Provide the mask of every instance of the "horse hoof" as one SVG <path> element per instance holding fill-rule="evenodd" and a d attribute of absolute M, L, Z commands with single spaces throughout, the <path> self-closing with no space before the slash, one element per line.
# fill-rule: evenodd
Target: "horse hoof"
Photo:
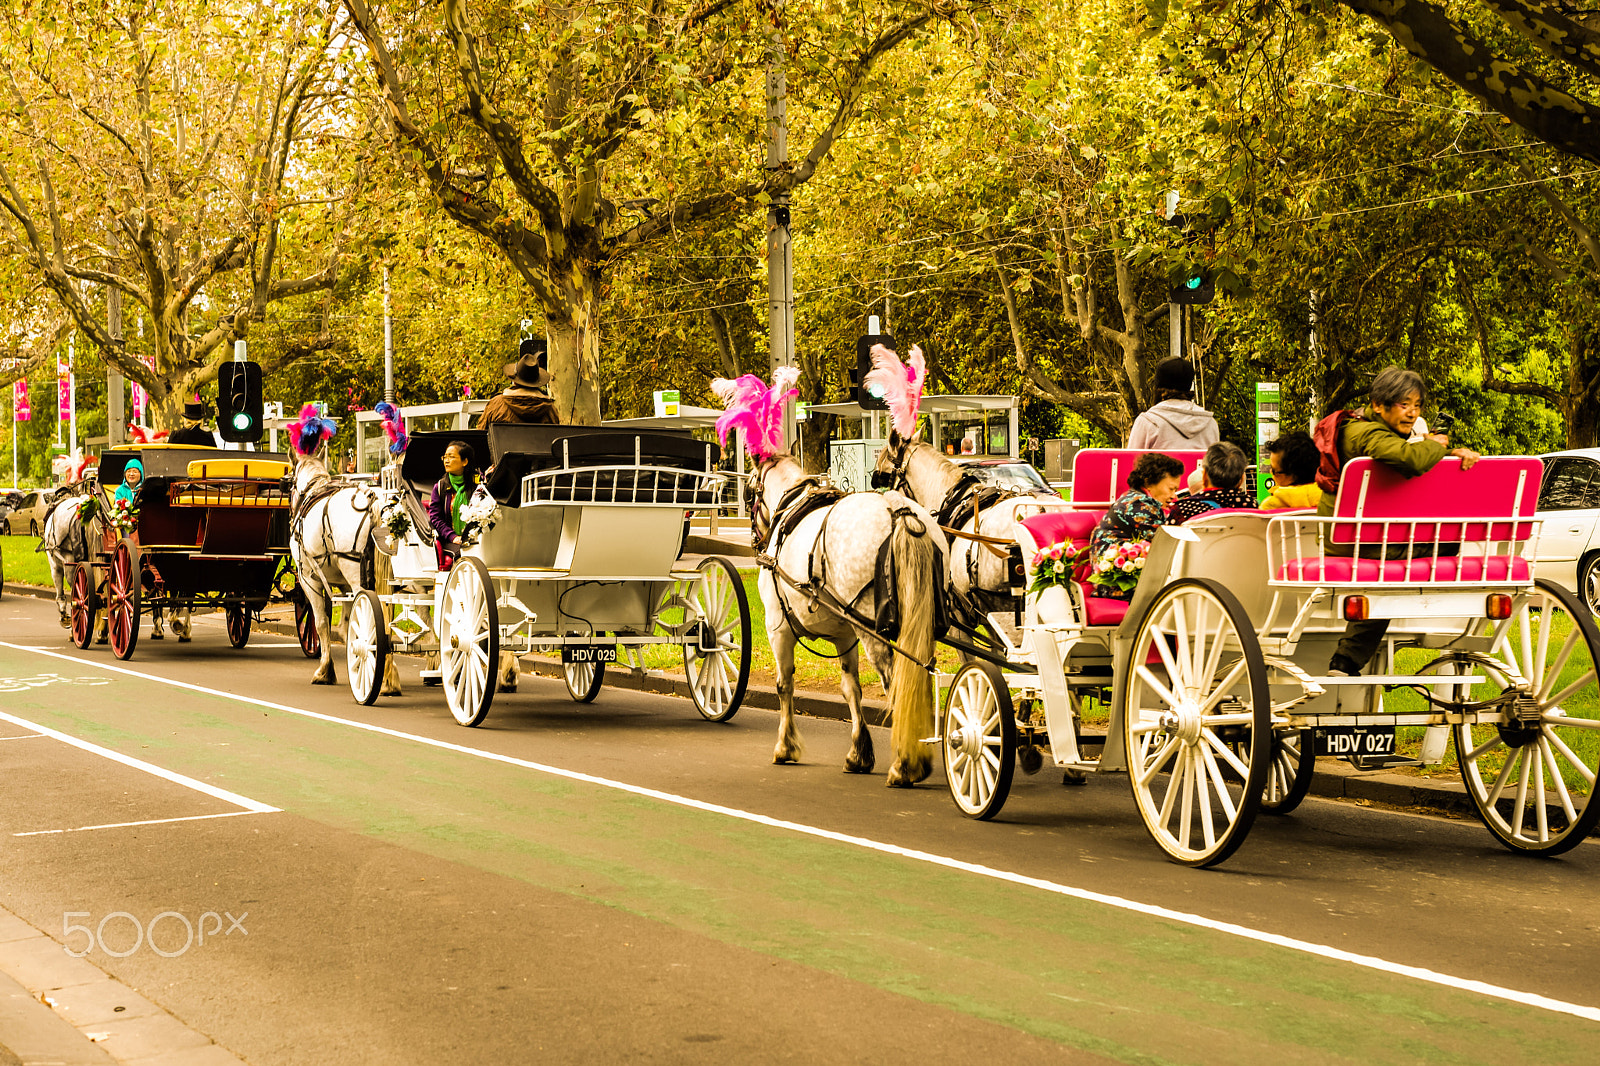
<path fill-rule="evenodd" d="M 164 639 L 164 634 L 161 632 L 153 632 L 149 635 L 149 639 L 154 640 L 159 640 Z"/>
<path fill-rule="evenodd" d="M 909 789 L 915 786 L 914 782 L 902 774 L 898 767 L 891 769 L 887 776 L 887 786 L 891 788 L 904 788 Z"/>
<path fill-rule="evenodd" d="M 775 752 L 773 756 L 773 763 L 776 765 L 789 765 L 797 763 L 797 759 L 791 754 L 783 752 Z"/>
<path fill-rule="evenodd" d="M 331 677 L 315 677 L 311 680 L 313 685 L 334 685 L 337 683 L 335 678 Z"/>
<path fill-rule="evenodd" d="M 187 636 L 181 636 L 177 638 L 179 643 L 187 643 L 191 642 L 191 638 Z"/>
<path fill-rule="evenodd" d="M 868 774 L 873 771 L 875 763 L 873 759 L 861 759 L 853 754 L 846 759 L 843 772 L 857 774 Z"/>

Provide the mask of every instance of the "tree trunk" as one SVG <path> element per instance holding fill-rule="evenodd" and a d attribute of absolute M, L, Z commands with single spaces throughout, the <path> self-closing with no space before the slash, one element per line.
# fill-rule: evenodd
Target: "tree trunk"
<path fill-rule="evenodd" d="M 553 378 L 551 391 L 561 423 L 577 425 L 599 425 L 601 420 L 600 349 L 599 314 L 601 282 L 599 269 L 574 267 L 569 275 L 572 285 L 567 294 L 571 315 L 559 318 L 552 314 L 547 319 L 550 370 Z"/>

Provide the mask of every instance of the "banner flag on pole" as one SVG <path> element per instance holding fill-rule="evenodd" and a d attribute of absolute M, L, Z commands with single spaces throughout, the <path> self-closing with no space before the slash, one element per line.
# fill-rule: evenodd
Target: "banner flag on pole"
<path fill-rule="evenodd" d="M 14 383 L 13 400 L 14 422 L 31 421 L 31 408 L 28 395 L 27 380 L 19 379 Z"/>
<path fill-rule="evenodd" d="M 58 389 L 58 408 L 59 422 L 70 422 L 72 413 L 72 400 L 68 366 L 58 356 L 57 365 Z"/>

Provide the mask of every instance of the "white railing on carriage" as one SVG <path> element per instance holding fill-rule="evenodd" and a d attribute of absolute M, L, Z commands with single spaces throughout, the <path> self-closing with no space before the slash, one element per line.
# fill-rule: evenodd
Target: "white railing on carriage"
<path fill-rule="evenodd" d="M 1301 513 L 1272 517 L 1267 530 L 1268 584 L 1283 587 L 1524 587 L 1533 585 L 1541 519 L 1516 515 L 1495 518 L 1442 516 L 1373 518 L 1310 515 Z M 1455 552 L 1440 553 L 1439 546 L 1454 546 Z M 1331 543 L 1347 555 L 1328 551 Z"/>
<path fill-rule="evenodd" d="M 523 476 L 521 505 L 544 504 L 618 506 L 659 505 L 691 510 L 722 506 L 727 477 L 721 472 L 694 471 L 678 468 L 641 464 L 565 467 L 535 471 Z"/>

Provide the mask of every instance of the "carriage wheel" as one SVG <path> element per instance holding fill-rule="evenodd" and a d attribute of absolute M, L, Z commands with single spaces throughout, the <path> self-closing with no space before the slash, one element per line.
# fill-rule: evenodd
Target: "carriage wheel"
<path fill-rule="evenodd" d="M 107 604 L 109 639 L 113 653 L 120 660 L 130 660 L 136 647 L 139 633 L 141 581 L 141 571 L 138 547 L 128 538 L 123 538 L 116 543 L 111 556 L 108 575 L 109 595 Z"/>
<path fill-rule="evenodd" d="M 296 596 L 293 602 L 296 632 L 303 654 L 308 658 L 320 658 L 320 635 L 316 625 L 315 618 L 303 594 Z"/>
<path fill-rule="evenodd" d="M 1011 694 L 998 667 L 980 660 L 962 667 L 953 680 L 947 697 L 941 743 L 947 784 L 957 807 L 970 817 L 984 821 L 995 816 L 1005 803 L 1013 780 L 1017 749 L 1016 719 Z"/>
<path fill-rule="evenodd" d="M 89 564 L 79 563 L 73 567 L 70 585 L 71 601 L 70 630 L 72 642 L 80 649 L 89 649 L 93 639 L 95 613 L 98 607 L 93 571 Z"/>
<path fill-rule="evenodd" d="M 1312 730 L 1274 729 L 1274 744 L 1269 772 L 1261 800 L 1261 811 L 1275 815 L 1286 815 L 1294 811 L 1308 794 L 1314 772 L 1315 746 Z"/>
<path fill-rule="evenodd" d="M 464 726 L 477 726 L 486 717 L 493 700 L 500 649 L 497 606 L 493 585 L 486 566 L 477 557 L 463 556 L 451 567 L 444 590 L 440 629 L 442 679 L 450 709 L 456 720 Z"/>
<path fill-rule="evenodd" d="M 710 555 L 700 565 L 701 577 L 688 592 L 688 605 L 698 624 L 698 638 L 684 647 L 685 672 L 690 692 L 698 711 L 709 721 L 729 721 L 739 708 L 748 683 L 751 661 L 751 620 L 745 588 L 737 569 L 725 558 Z"/>
<path fill-rule="evenodd" d="M 347 675 L 352 694 L 359 703 L 370 706 L 376 702 L 382 686 L 387 659 L 390 654 L 384 607 L 374 591 L 364 590 L 357 593 L 347 610 L 345 643 Z"/>
<path fill-rule="evenodd" d="M 1240 845 L 1254 822 L 1267 781 L 1274 744 L 1266 670 L 1254 631 L 1239 601 L 1217 581 L 1187 578 L 1166 586 L 1143 616 L 1123 678 L 1122 724 L 1135 800 L 1149 833 L 1173 861 L 1192 866 L 1211 866 L 1224 860 Z"/>
<path fill-rule="evenodd" d="M 1456 750 L 1464 784 L 1481 820 L 1504 845 L 1515 851 L 1552 855 L 1567 851 L 1587 837 L 1600 817 L 1600 805 L 1593 802 L 1600 751 L 1600 691 L 1595 665 L 1600 661 L 1600 632 L 1589 610 L 1569 590 L 1542 578 L 1510 620 L 1495 624 L 1493 648 L 1484 662 L 1490 683 L 1473 688 L 1466 698 L 1476 701 L 1494 698 L 1499 693 L 1517 693 L 1501 724 L 1462 724 L 1454 727 Z"/>
<path fill-rule="evenodd" d="M 577 702 L 588 703 L 593 701 L 602 687 L 606 664 L 600 661 L 590 663 L 564 663 L 564 675 L 569 694 Z"/>
<path fill-rule="evenodd" d="M 231 646 L 236 649 L 244 648 L 248 642 L 251 630 L 252 615 L 244 605 L 229 604 L 225 606 L 226 628 Z"/>

